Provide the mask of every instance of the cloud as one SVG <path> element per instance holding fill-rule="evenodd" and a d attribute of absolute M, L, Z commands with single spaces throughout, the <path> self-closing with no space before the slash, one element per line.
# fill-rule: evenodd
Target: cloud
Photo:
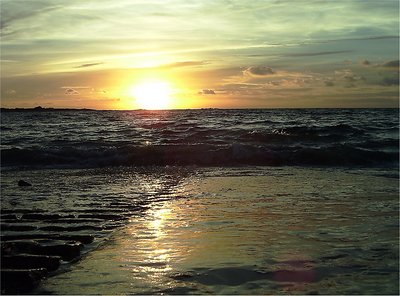
<path fill-rule="evenodd" d="M 356 41 L 373 40 L 390 39 L 399 39 L 399 36 L 393 35 L 385 35 L 383 36 L 375 36 L 369 37 L 351 38 L 344 38 L 340 39 L 328 40 L 328 42 L 331 41 Z"/>
<path fill-rule="evenodd" d="M 264 84 L 242 83 L 227 83 L 229 84 L 224 84 L 222 88 L 220 89 L 223 93 L 233 95 L 255 95 L 259 94 L 260 90 L 264 90 L 265 86 Z"/>
<path fill-rule="evenodd" d="M 38 16 L 42 14 L 50 13 L 51 11 L 60 9 L 63 6 L 55 4 L 39 1 L 9 1 L 2 3 L 0 27 L 2 35 L 10 35 L 16 31 L 10 28 L 12 23 L 19 21 L 23 21 L 29 18 L 33 19 Z"/>
<path fill-rule="evenodd" d="M 399 60 L 395 60 L 387 62 L 382 65 L 383 67 L 398 68 L 399 66 Z"/>
<path fill-rule="evenodd" d="M 350 82 L 347 83 L 343 86 L 346 88 L 355 88 L 356 86 L 354 83 Z"/>
<path fill-rule="evenodd" d="M 343 70 L 339 70 L 334 72 L 337 77 L 345 81 L 350 83 L 351 82 L 360 81 L 358 80 L 363 80 L 363 78 L 359 76 L 358 76 L 352 72 L 353 71 L 349 69 L 345 69 Z"/>
<path fill-rule="evenodd" d="M 67 88 L 64 93 L 64 94 L 69 95 L 79 95 L 80 93 L 76 90 L 71 88 Z"/>
<path fill-rule="evenodd" d="M 8 95 L 15 95 L 16 93 L 17 92 L 13 89 L 8 89 L 8 91 L 7 89 L 5 93 Z"/>
<path fill-rule="evenodd" d="M 63 86 L 60 88 L 65 89 L 90 89 L 90 87 L 88 86 Z"/>
<path fill-rule="evenodd" d="M 170 78 L 186 85 L 188 93 L 195 94 L 208 86 L 216 95 L 207 95 L 212 102 L 212 97 L 222 97 L 225 83 L 233 82 L 254 83 L 256 88 L 249 84 L 238 87 L 238 91 L 258 90 L 261 97 L 267 97 L 270 91 L 276 92 L 281 89 L 310 87 L 332 93 L 344 91 L 342 86 L 355 80 L 362 75 L 366 76 L 368 82 L 355 81 L 358 88 L 371 86 L 387 90 L 381 83 L 391 84 L 394 68 L 381 65 L 396 58 L 398 49 L 398 4 L 393 1 L 366 2 L 362 9 L 358 8 L 363 1 L 340 1 L 336 3 L 316 0 L 310 5 L 303 5 L 308 1 L 304 0 L 294 3 L 286 0 L 260 1 L 220 1 L 200 2 L 193 7 L 184 1 L 156 1 L 150 5 L 144 0 L 137 1 L 119 0 L 112 1 L 50 0 L 21 1 L 13 0 L 0 0 L 2 4 L 1 20 L 8 36 L 2 40 L 2 54 L 4 59 L 18 61 L 14 63 L 4 63 L 2 74 L 13 81 L 25 79 L 28 83 L 8 85 L 6 89 L 17 89 L 17 96 L 33 97 L 40 91 L 67 100 L 90 97 L 100 97 L 99 88 L 108 88 L 110 95 L 118 92 L 115 82 L 105 77 L 117 77 L 121 82 L 162 70 L 174 72 L 161 74 L 176 75 Z M 350 67 L 355 73 L 339 76 L 333 75 L 333 71 Z M 89 83 L 96 91 L 85 90 L 74 86 Z M 373 66 L 363 67 L 359 61 L 368 57 Z M 75 92 L 81 93 L 75 97 L 62 95 Z M 352 65 L 343 65 L 345 59 L 353 61 Z M 53 90 L 55 86 L 68 85 L 63 89 Z M 136 69 L 151 65 L 156 69 Z M 210 27 L 216 28 L 216 34 L 210 34 Z M 268 22 L 263 21 L 268 14 Z M 330 83 L 334 83 L 334 87 L 328 87 Z"/>
<path fill-rule="evenodd" d="M 272 68 L 265 66 L 252 66 L 243 71 L 243 74 L 249 76 L 266 76 L 275 74 L 275 73 L 272 69 Z"/>
<path fill-rule="evenodd" d="M 210 89 L 203 89 L 203 90 L 198 93 L 198 94 L 207 95 L 214 95 L 216 94 L 214 90 Z"/>
<path fill-rule="evenodd" d="M 102 62 L 97 62 L 99 63 L 90 63 L 84 64 L 74 67 L 75 68 L 83 68 L 90 67 L 103 64 Z"/>
<path fill-rule="evenodd" d="M 391 35 L 387 36 L 379 36 L 364 38 L 363 39 L 361 38 L 358 40 L 373 40 L 388 39 L 399 39 L 399 36 Z"/>
<path fill-rule="evenodd" d="M 312 56 L 329 55 L 336 54 L 349 53 L 353 51 L 351 50 L 343 50 L 339 51 L 328 51 L 318 52 L 304 53 L 300 53 L 286 54 L 282 56 L 291 57 L 301 57 Z"/>
<path fill-rule="evenodd" d="M 399 77 L 385 77 L 382 81 L 382 85 L 387 86 L 398 85 L 400 84 L 399 81 Z"/>
<path fill-rule="evenodd" d="M 160 68 L 176 68 L 185 67 L 196 66 L 200 66 L 208 64 L 208 62 L 206 61 L 185 61 L 181 62 L 177 62 L 164 65 L 160 66 Z"/>
<path fill-rule="evenodd" d="M 365 66 L 367 66 L 371 65 L 370 61 L 369 61 L 365 59 L 362 61 L 361 60 L 361 64 Z"/>
<path fill-rule="evenodd" d="M 90 89 L 90 87 L 86 86 L 63 86 L 62 89 L 65 89 L 64 94 L 67 95 L 79 95 L 80 93 L 77 89 L 81 90 Z"/>

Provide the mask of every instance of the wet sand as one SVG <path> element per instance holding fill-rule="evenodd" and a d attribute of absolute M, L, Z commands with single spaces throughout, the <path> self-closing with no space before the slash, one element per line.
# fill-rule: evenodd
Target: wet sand
<path fill-rule="evenodd" d="M 41 170 L 3 171 L 1 182 L 1 260 L 1 288 L 3 294 L 31 293 L 33 288 L 39 284 L 41 279 L 67 271 L 75 263 L 107 240 L 114 230 L 127 224 L 131 217 L 143 215 L 151 203 L 169 198 L 169 189 L 177 184 L 187 173 L 185 169 L 149 168 L 145 170 L 116 168 L 116 169 L 84 170 Z M 18 186 L 18 180 L 27 179 L 32 186 Z"/>
<path fill-rule="evenodd" d="M 203 294 L 207 293 L 222 294 L 398 294 L 399 282 L 398 233 L 399 225 L 398 202 L 398 177 L 396 173 L 379 170 L 292 168 L 252 168 L 228 169 L 200 169 L 190 174 L 153 173 L 139 176 L 135 182 L 120 182 L 132 174 L 111 174 L 116 182 L 112 182 L 114 190 L 123 184 L 143 184 L 140 188 L 136 187 L 137 199 L 147 193 L 147 210 L 140 215 L 131 215 L 126 225 L 117 229 L 93 251 L 89 253 L 79 262 L 69 266 L 70 271 L 56 275 L 43 282 L 36 293 L 68 294 Z M 119 187 L 121 194 L 127 196 L 128 187 Z M 144 175 L 148 177 L 147 182 L 143 182 Z"/>

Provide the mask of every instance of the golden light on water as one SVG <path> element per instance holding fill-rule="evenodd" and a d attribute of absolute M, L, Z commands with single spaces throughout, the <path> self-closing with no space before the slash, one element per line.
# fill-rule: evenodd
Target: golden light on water
<path fill-rule="evenodd" d="M 150 224 L 156 236 L 159 237 L 166 235 L 165 233 L 165 229 L 163 229 L 167 226 L 165 224 L 172 214 L 171 215 L 171 210 L 167 208 L 163 208 L 156 211 L 155 210 L 154 216 L 154 220 L 151 221 Z"/>

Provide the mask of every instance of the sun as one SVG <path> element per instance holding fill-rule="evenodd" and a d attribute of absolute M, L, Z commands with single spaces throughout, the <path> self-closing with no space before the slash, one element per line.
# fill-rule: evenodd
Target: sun
<path fill-rule="evenodd" d="M 135 100 L 137 105 L 140 109 L 168 109 L 171 105 L 171 100 L 172 90 L 171 86 L 168 82 L 164 81 L 156 80 L 149 80 L 135 85 L 130 88 L 129 93 Z"/>

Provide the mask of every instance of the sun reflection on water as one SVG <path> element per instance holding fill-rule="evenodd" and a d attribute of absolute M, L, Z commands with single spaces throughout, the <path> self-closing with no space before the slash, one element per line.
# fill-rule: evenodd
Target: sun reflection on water
<path fill-rule="evenodd" d="M 166 224 L 171 215 L 171 209 L 167 208 L 163 208 L 156 210 L 153 214 L 154 218 L 155 219 L 149 222 L 151 228 L 149 229 L 153 229 L 153 230 L 155 234 L 158 238 L 164 236 L 165 234 L 165 230 Z"/>
<path fill-rule="evenodd" d="M 139 265 L 135 266 L 133 271 L 139 272 L 143 276 L 143 280 L 151 282 L 152 285 L 159 283 L 165 282 L 165 276 L 172 268 L 169 263 L 171 260 L 171 254 L 173 250 L 168 242 L 169 241 L 163 238 L 168 235 L 167 231 L 169 220 L 171 216 L 171 209 L 160 207 L 151 211 L 149 214 L 150 219 L 146 219 L 139 227 L 143 230 L 139 236 L 137 242 L 135 258 L 137 255 Z M 137 229 L 134 229 L 132 233 L 138 234 Z"/>
<path fill-rule="evenodd" d="M 310 184 L 303 182 L 304 173 L 293 176 L 288 174 L 245 177 L 215 177 L 203 180 L 199 186 L 188 182 L 166 200 L 165 182 L 161 179 L 151 182 L 143 182 L 139 185 L 155 200 L 145 214 L 133 216 L 130 222 L 107 247 L 92 254 L 92 258 L 76 271 L 76 281 L 80 283 L 85 276 L 90 283 L 98 281 L 99 271 L 110 271 L 103 282 L 119 284 L 109 290 L 118 294 L 129 291 L 129 294 L 195 293 L 200 294 L 305 294 L 315 291 L 335 291 L 331 284 L 356 275 L 358 280 L 362 275 L 359 267 L 361 263 L 370 268 L 386 268 L 387 261 L 374 261 L 372 266 L 367 259 L 357 257 L 360 252 L 356 249 L 371 240 L 374 245 L 377 239 L 388 239 L 377 232 L 372 232 L 371 239 L 357 236 L 366 222 L 374 222 L 364 219 L 369 210 L 362 206 L 365 199 L 356 195 L 351 199 L 336 198 L 336 203 L 324 201 L 325 208 L 321 208 L 321 200 L 312 194 L 316 189 Z M 353 183 L 357 175 L 336 174 L 344 184 L 349 179 Z M 324 185 L 331 172 L 320 180 L 321 171 L 316 170 L 313 177 Z M 371 185 L 362 177 L 358 177 L 363 186 L 379 186 L 378 182 Z M 178 196 L 183 196 L 185 192 L 198 194 L 189 198 L 172 198 Z M 364 250 L 363 255 L 375 256 L 376 250 Z M 331 218 L 333 213 L 338 216 L 348 217 L 349 221 Z M 356 280 L 349 280 L 348 287 L 352 286 Z M 306 192 L 303 197 L 296 195 L 301 191 Z M 60 279 L 54 286 L 64 282 Z M 335 275 L 338 270 L 343 275 Z M 392 200 L 397 201 L 397 194 Z"/>

